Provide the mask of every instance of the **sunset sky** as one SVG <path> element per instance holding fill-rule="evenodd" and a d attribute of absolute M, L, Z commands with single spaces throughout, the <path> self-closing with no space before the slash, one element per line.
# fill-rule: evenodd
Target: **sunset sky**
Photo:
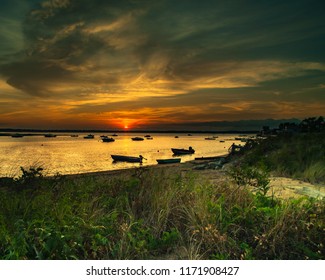
<path fill-rule="evenodd" d="M 228 121 L 303 118 L 313 116 L 325 115 L 325 1 L 286 1 L 258 0 L 254 1 L 184 0 L 56 0 L 49 1 L 23 0 L 0 0 L 0 128 L 81 129 L 122 129 L 127 125 L 129 129 L 192 128 L 201 127 L 215 129 L 219 122 Z"/>

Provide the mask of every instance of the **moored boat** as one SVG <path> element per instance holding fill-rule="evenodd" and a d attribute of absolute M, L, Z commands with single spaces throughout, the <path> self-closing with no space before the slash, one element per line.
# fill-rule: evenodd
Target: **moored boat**
<path fill-rule="evenodd" d="M 106 137 L 102 137 L 102 142 L 113 142 L 116 140 L 114 139 L 111 137 L 104 136 Z"/>
<path fill-rule="evenodd" d="M 85 139 L 94 139 L 94 135 L 90 134 L 89 135 L 82 137 Z"/>
<path fill-rule="evenodd" d="M 141 137 L 132 137 L 131 139 L 134 141 L 142 141 L 145 139 Z"/>
<path fill-rule="evenodd" d="M 173 158 L 169 159 L 157 159 L 158 164 L 169 164 L 176 163 L 180 163 L 181 159 L 179 158 Z"/>
<path fill-rule="evenodd" d="M 190 149 L 183 149 L 171 148 L 171 149 L 173 153 L 173 154 L 178 155 L 193 154 L 195 153 L 195 150 L 191 147 L 188 148 Z"/>
<path fill-rule="evenodd" d="M 140 155 L 137 157 L 130 156 L 116 155 L 111 155 L 112 159 L 116 162 L 120 161 L 123 162 L 137 162 L 142 163 L 142 161 L 144 158 L 144 157 Z"/>
<path fill-rule="evenodd" d="M 211 137 L 206 137 L 205 140 L 215 140 L 217 138 Z"/>

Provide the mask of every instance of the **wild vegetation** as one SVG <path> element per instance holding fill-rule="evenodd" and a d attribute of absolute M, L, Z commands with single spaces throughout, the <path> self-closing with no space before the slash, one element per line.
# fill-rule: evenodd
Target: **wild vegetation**
<path fill-rule="evenodd" d="M 312 182 L 325 183 L 325 151 L 324 122 L 319 118 L 309 118 L 300 125 L 284 124 L 279 134 L 260 141 L 248 142 L 243 152 L 233 155 L 232 167 L 223 173 L 228 179 L 223 182 L 212 183 L 196 173 L 186 172 L 173 168 L 141 168 L 118 175 L 66 177 L 58 175 L 52 178 L 44 177 L 40 167 L 27 169 L 21 168 L 22 174 L 19 178 L 0 178 L 0 258 L 5 259 L 325 259 L 324 239 L 325 219 L 325 201 L 320 199 L 304 198 L 287 200 L 275 198 L 269 191 L 270 174 L 294 177 Z"/>
<path fill-rule="evenodd" d="M 268 182 L 268 172 L 257 169 L 251 170 L 245 168 L 233 168 L 229 173 L 229 182 L 214 185 L 190 173 L 176 172 L 172 169 L 135 169 L 130 176 L 88 176 L 74 178 L 59 176 L 48 178 L 41 176 L 41 169 L 22 170 L 22 177 L 15 179 L 8 179 L 0 182 L 0 255 L 2 259 L 324 259 L 325 255 L 324 247 L 325 207 L 324 201 L 307 198 L 295 200 L 279 200 L 267 194 Z"/>
<path fill-rule="evenodd" d="M 281 130 L 278 134 L 269 136 L 265 139 L 259 140 L 252 143 L 247 143 L 248 148 L 244 150 L 240 157 L 240 165 L 253 166 L 261 169 L 265 169 L 277 176 L 284 176 L 299 179 L 313 183 L 325 183 L 325 123 L 320 121 L 324 119 L 320 118 L 309 118 L 303 121 L 299 125 L 289 124 L 281 124 L 280 127 L 290 127 L 291 131 Z"/>

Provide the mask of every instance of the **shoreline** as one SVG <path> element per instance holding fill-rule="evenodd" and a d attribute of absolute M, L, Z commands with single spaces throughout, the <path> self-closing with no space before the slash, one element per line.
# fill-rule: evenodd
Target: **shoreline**
<path fill-rule="evenodd" d="M 92 177 L 100 178 L 125 176 L 126 177 L 135 175 L 137 171 L 149 171 L 153 172 L 161 170 L 179 172 L 184 174 L 191 172 L 196 175 L 209 182 L 216 185 L 229 180 L 226 174 L 229 165 L 233 164 L 233 159 L 223 165 L 225 168 L 215 169 L 201 169 L 199 168 L 202 164 L 207 165 L 214 162 L 210 159 L 205 160 L 193 160 L 182 163 L 166 164 L 158 165 L 160 164 L 113 170 L 89 172 L 74 174 L 68 174 L 62 175 L 63 178 L 70 179 L 80 179 Z M 319 184 L 314 184 L 293 178 L 276 176 L 270 175 L 270 194 L 274 195 L 275 197 L 284 199 L 297 198 L 305 196 L 316 198 L 325 198 L 325 185 Z"/>

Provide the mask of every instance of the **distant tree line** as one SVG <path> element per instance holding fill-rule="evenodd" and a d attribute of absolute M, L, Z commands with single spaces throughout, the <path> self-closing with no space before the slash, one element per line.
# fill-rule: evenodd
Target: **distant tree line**
<path fill-rule="evenodd" d="M 318 116 L 320 117 L 310 117 L 303 120 L 299 123 L 291 122 L 285 122 L 280 124 L 278 128 L 279 129 L 271 129 L 267 126 L 263 126 L 261 134 L 264 135 L 276 134 L 287 133 L 305 133 L 320 132 L 325 131 L 325 121 L 323 116 Z"/>

